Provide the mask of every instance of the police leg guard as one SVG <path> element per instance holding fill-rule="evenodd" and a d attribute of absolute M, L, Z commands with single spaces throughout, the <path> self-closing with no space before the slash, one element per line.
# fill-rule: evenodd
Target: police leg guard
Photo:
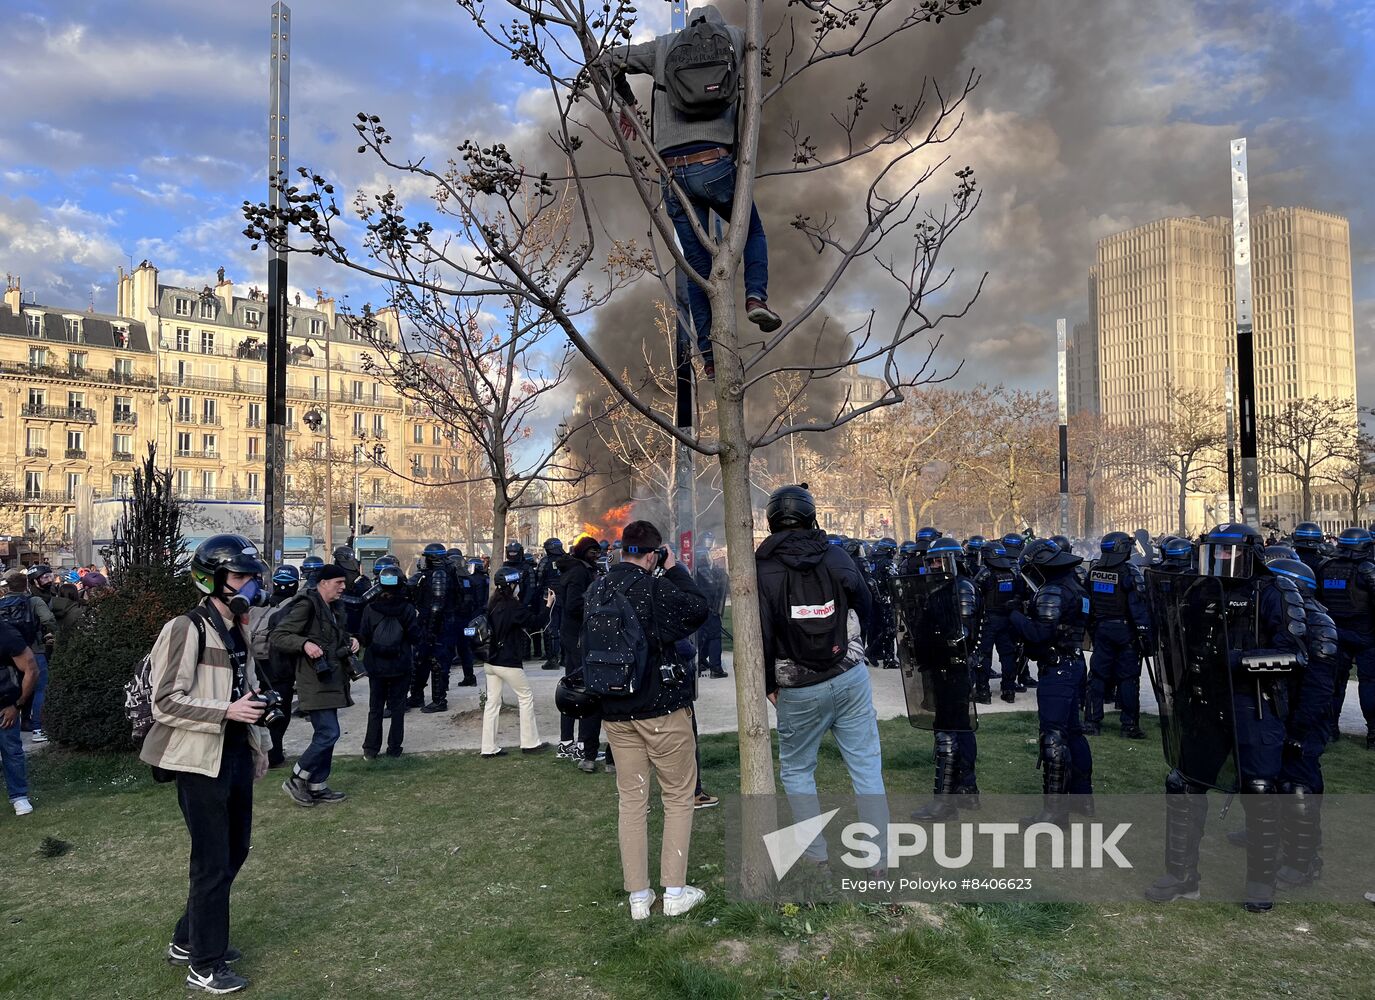
<path fill-rule="evenodd" d="M 1043 775 L 1043 808 L 1041 812 L 1027 821 L 1031 823 L 1045 822 L 1062 825 L 1068 822 L 1070 777 L 1072 766 L 1070 748 L 1063 734 L 1058 731 L 1042 732 L 1040 739 L 1040 759 Z"/>
<path fill-rule="evenodd" d="M 1206 789 L 1188 779 L 1176 769 L 1171 771 L 1166 779 L 1166 818 L 1165 873 L 1144 891 L 1145 897 L 1152 902 L 1171 902 L 1178 899 L 1198 899 L 1200 894 L 1198 869 L 1199 847 L 1204 830 L 1207 810 Z"/>
<path fill-rule="evenodd" d="M 1264 912 L 1272 908 L 1281 844 L 1280 803 L 1274 781 L 1268 778 L 1247 778 L 1242 785 L 1242 802 L 1244 810 L 1247 841 L 1245 908 L 1250 912 Z"/>
<path fill-rule="evenodd" d="M 1321 843 L 1321 797 L 1306 785 L 1286 781 L 1280 788 L 1282 795 L 1282 833 L 1284 864 L 1277 872 L 1277 884 L 1279 888 L 1296 888 L 1311 884 L 1320 872 L 1319 850 Z"/>
<path fill-rule="evenodd" d="M 959 813 L 953 797 L 958 785 L 959 769 L 958 751 L 955 733 L 938 730 L 935 734 L 935 776 L 932 801 L 912 812 L 912 818 L 918 820 L 941 820 L 954 818 Z"/>

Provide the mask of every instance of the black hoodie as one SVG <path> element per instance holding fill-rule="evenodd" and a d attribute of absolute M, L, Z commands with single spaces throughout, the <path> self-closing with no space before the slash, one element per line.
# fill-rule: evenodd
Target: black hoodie
<path fill-rule="evenodd" d="M 560 610 L 560 637 L 567 673 L 576 673 L 581 667 L 580 637 L 584 618 L 585 594 L 596 577 L 595 567 L 585 560 L 566 554 L 557 561 L 558 575 L 551 584 L 556 596 L 556 603 Z"/>
<path fill-rule="evenodd" d="M 787 606 L 785 580 L 789 569 L 809 569 L 825 564 L 844 590 L 849 610 L 855 612 L 860 622 L 867 622 L 871 611 L 869 591 L 852 558 L 838 546 L 830 545 L 825 533 L 819 530 L 783 530 L 772 534 L 761 544 L 756 553 L 765 664 L 766 692 L 772 693 L 780 686 L 776 673 L 776 659 L 779 651 L 777 635 L 790 626 L 791 614 Z M 808 686 L 828 680 L 844 672 L 847 666 L 843 663 L 828 671 L 807 670 L 801 682 L 794 680 L 790 687 Z"/>

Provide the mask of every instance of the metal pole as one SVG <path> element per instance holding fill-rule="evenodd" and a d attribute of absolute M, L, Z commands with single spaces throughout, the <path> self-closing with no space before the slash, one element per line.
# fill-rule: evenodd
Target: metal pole
<path fill-rule="evenodd" d="M 1237 516 L 1235 461 L 1235 418 L 1234 373 L 1230 363 L 1225 370 L 1226 449 L 1228 501 L 1227 519 L 1231 523 Z"/>
<path fill-rule="evenodd" d="M 361 523 L 360 506 L 359 467 L 358 469 L 359 453 L 362 445 L 355 443 L 353 451 L 353 518 L 351 526 L 351 538 L 350 545 L 356 545 L 359 529 Z"/>
<path fill-rule="evenodd" d="M 1068 537 L 1070 529 L 1070 511 L 1067 418 L 1068 409 L 1067 396 L 1067 349 L 1066 318 L 1057 319 L 1058 412 L 1059 454 L 1060 533 Z"/>
<path fill-rule="evenodd" d="M 1242 520 L 1253 527 L 1259 526 L 1259 508 L 1253 329 L 1252 272 L 1246 138 L 1239 138 L 1231 142 L 1231 183 L 1233 206 L 1233 238 L 1237 363 L 1239 401 L 1242 490 Z"/>
<path fill-rule="evenodd" d="M 286 330 L 287 262 L 284 252 L 271 246 L 268 267 L 267 346 L 267 444 L 265 458 L 266 489 L 264 495 L 264 550 L 271 555 L 274 564 L 281 562 L 284 543 L 286 376 L 287 359 Z M 290 9 L 279 0 L 272 5 L 271 32 L 269 119 L 269 201 L 276 221 L 285 207 L 281 185 L 285 184 L 289 162 L 289 87 Z"/>
<path fill-rule="evenodd" d="M 324 521 L 323 540 L 327 552 L 333 552 L 332 520 L 332 501 L 333 483 L 332 468 L 333 460 L 332 437 L 332 413 L 331 404 L 332 366 L 329 330 L 325 330 L 324 351 L 326 364 L 325 415 L 326 443 Z"/>

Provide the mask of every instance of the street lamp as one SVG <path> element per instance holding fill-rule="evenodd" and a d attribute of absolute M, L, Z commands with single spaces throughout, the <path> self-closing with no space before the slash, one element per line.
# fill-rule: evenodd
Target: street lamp
<path fill-rule="evenodd" d="M 157 398 L 157 402 L 166 408 L 168 432 L 168 438 L 166 451 L 167 465 L 170 474 L 172 467 L 173 437 L 174 436 L 171 407 L 172 397 L 163 389 Z"/>

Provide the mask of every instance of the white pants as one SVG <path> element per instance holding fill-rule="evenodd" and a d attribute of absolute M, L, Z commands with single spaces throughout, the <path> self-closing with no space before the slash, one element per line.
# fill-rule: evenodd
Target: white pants
<path fill-rule="evenodd" d="M 520 742 L 522 749 L 539 745 L 540 741 L 535 713 L 533 694 L 522 667 L 511 667 L 486 664 L 487 696 L 483 720 L 481 752 L 485 754 L 495 753 L 498 749 L 497 736 L 504 684 L 510 685 L 517 695 L 520 724 Z"/>

